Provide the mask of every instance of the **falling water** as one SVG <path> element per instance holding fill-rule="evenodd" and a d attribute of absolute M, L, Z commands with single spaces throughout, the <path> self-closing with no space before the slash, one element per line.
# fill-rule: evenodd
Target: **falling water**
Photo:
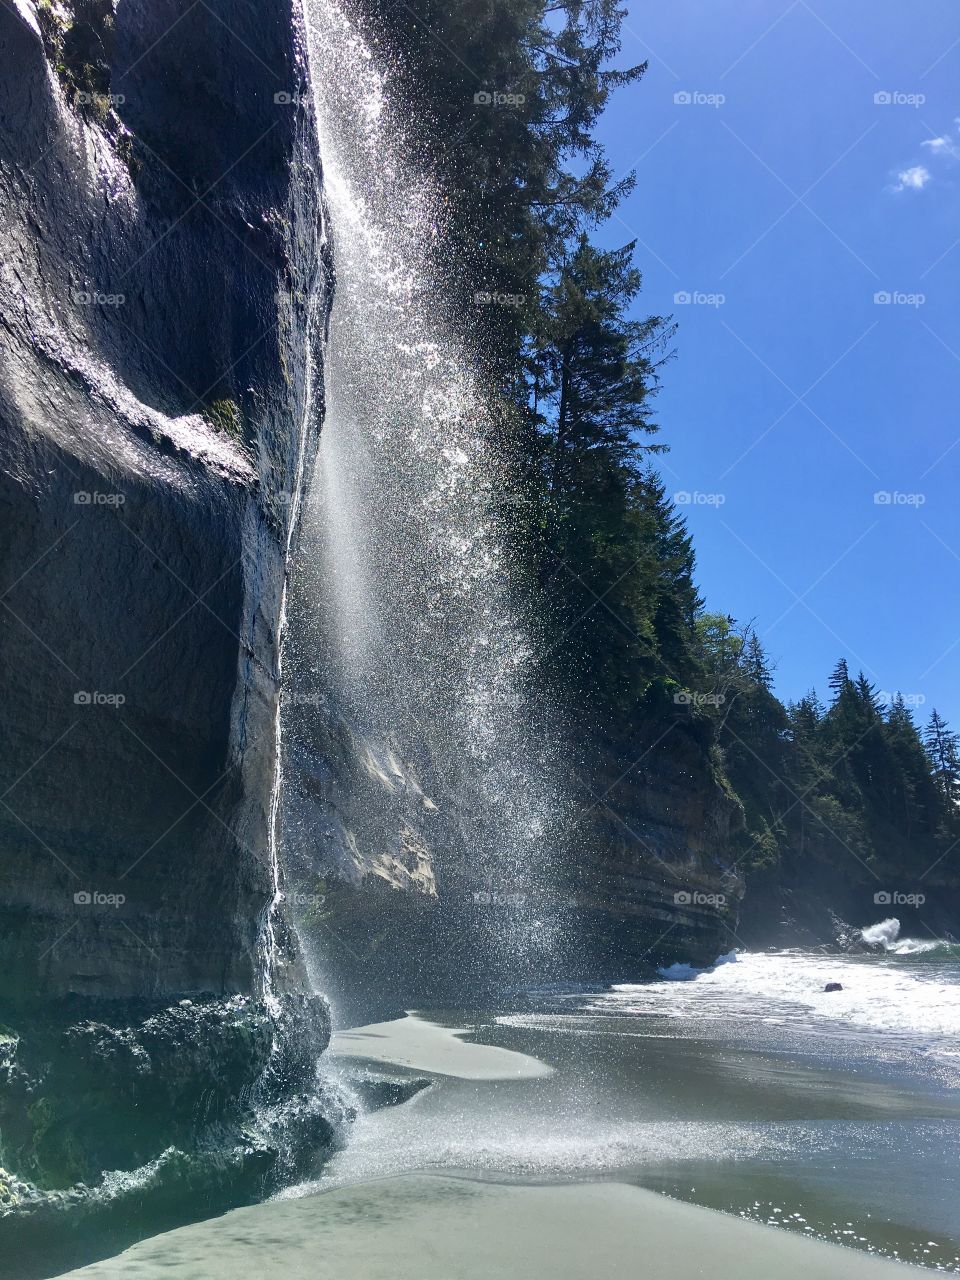
<path fill-rule="evenodd" d="M 434 185 L 410 162 L 417 143 L 409 124 L 416 105 L 395 100 L 396 87 L 345 0 L 308 0 L 308 42 L 325 190 L 331 216 L 336 286 L 326 362 L 326 415 L 314 485 L 304 517 L 305 567 L 322 619 L 324 681 L 337 710 L 367 735 L 389 737 L 428 770 L 438 807 L 459 814 L 442 853 L 464 896 L 488 888 L 525 901 L 524 920 L 494 926 L 501 949 L 542 948 L 548 928 L 539 904 L 553 854 L 557 814 L 554 749 L 543 699 L 537 697 L 535 634 L 514 600 L 514 576 L 500 511 L 507 467 L 496 445 L 503 424 L 470 356 L 470 317 L 459 316 L 445 283 L 455 269 L 444 246 L 443 203 Z"/>
<path fill-rule="evenodd" d="M 313 438 L 313 418 L 318 412 L 315 393 L 316 381 L 314 334 L 313 327 L 321 311 L 322 293 L 328 286 L 323 273 L 317 273 L 307 300 L 304 342 L 304 378 L 303 407 L 297 442 L 297 457 L 291 484 L 287 531 L 284 549 L 284 574 L 278 616 L 277 684 L 282 692 L 284 662 L 288 639 L 288 604 L 292 550 L 300 531 L 307 461 L 308 442 Z M 272 894 L 264 912 L 259 959 L 261 994 L 274 1023 L 282 1012 L 275 988 L 275 981 L 281 962 L 281 949 L 278 943 L 276 923 L 283 896 L 281 887 L 280 818 L 283 781 L 283 708 L 279 697 L 274 724 L 274 775 L 268 810 L 267 845 Z M 326 243 L 326 226 L 321 231 L 321 245 Z"/>
<path fill-rule="evenodd" d="M 280 804 L 283 781 L 283 723 L 282 708 L 278 699 L 274 725 L 275 768 L 268 813 L 267 843 L 272 895 L 265 909 L 261 940 L 262 954 L 260 958 L 261 993 L 270 1015 L 276 1020 L 280 1014 L 280 1005 L 275 992 L 275 978 L 279 968 L 280 956 L 275 922 L 282 901 L 279 838 Z M 278 686 L 282 688 L 284 652 L 287 622 L 288 574 L 285 572 L 278 617 L 278 651 L 277 672 Z M 305 422 L 301 431 L 296 482 L 294 488 L 294 506 L 298 507 L 300 503 L 307 433 Z M 291 510 L 284 564 L 289 564 L 291 545 L 299 516 L 297 510 Z M 306 398 L 306 412 L 310 412 L 312 398 L 309 393 Z M 307 362 L 312 364 L 307 337 Z"/>
<path fill-rule="evenodd" d="M 285 1007 L 291 984 L 278 982 L 284 966 L 301 959 L 303 949 L 293 921 L 282 914 L 281 840 L 280 835 L 285 723 L 282 698 L 278 700 L 274 725 L 275 769 L 268 813 L 267 844 L 272 893 L 263 914 L 259 946 L 260 993 L 272 1023 L 271 1056 L 250 1094 L 254 1130 L 278 1152 L 278 1162 L 270 1177 L 278 1184 L 289 1183 L 314 1166 L 329 1137 L 330 1126 L 340 1131 L 357 1116 L 361 1102 L 352 1088 L 335 1070 L 317 1060 L 329 1027 L 316 1011 L 299 1006 L 302 1023 Z M 312 285 L 306 311 L 303 408 L 297 444 L 297 457 L 291 481 L 287 534 L 284 549 L 284 576 L 278 614 L 277 682 L 283 690 L 285 661 L 289 645 L 288 614 L 291 560 L 300 531 L 309 442 L 314 436 L 314 416 L 318 413 L 313 325 L 323 313 L 323 290 L 327 288 L 327 280 L 319 273 Z M 305 974 L 299 973 L 293 987 L 313 1001 L 316 988 L 308 980 L 308 991 L 301 990 Z M 291 1093 L 288 1082 L 297 1077 L 298 1089 Z"/>

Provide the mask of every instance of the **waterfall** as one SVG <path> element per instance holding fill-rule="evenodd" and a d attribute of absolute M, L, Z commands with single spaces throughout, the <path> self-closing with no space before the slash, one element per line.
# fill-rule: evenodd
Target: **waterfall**
<path fill-rule="evenodd" d="M 289 644 L 288 613 L 292 559 L 301 528 L 305 480 L 308 470 L 308 445 L 313 437 L 314 417 L 319 411 L 316 394 L 317 378 L 314 324 L 324 315 L 322 294 L 329 284 L 323 272 L 316 272 L 307 301 L 304 352 L 303 408 L 296 445 L 297 453 L 291 481 L 286 540 L 284 546 L 284 575 L 278 613 L 277 681 L 279 690 L 274 725 L 275 768 L 268 810 L 267 845 L 272 894 L 264 910 L 259 941 L 260 994 L 272 1023 L 271 1057 L 250 1093 L 254 1131 L 278 1152 L 277 1168 L 270 1173 L 272 1186 L 285 1185 L 315 1168 L 329 1145 L 331 1128 L 342 1131 L 361 1110 L 362 1102 L 348 1082 L 319 1057 L 329 1041 L 330 1010 L 304 966 L 294 983 L 277 983 L 281 969 L 295 957 L 298 964 L 304 959 L 302 946 L 293 921 L 282 913 L 281 805 L 284 785 L 284 671 Z M 321 228 L 321 247 L 325 249 L 326 225 Z M 296 1092 L 289 1091 L 290 1080 L 297 1080 Z"/>
<path fill-rule="evenodd" d="M 282 1012 L 276 989 L 276 976 L 282 963 L 282 948 L 277 935 L 277 923 L 283 899 L 281 865 L 281 806 L 283 791 L 284 731 L 283 699 L 285 662 L 288 645 L 288 610 L 293 552 L 300 535 L 306 478 L 309 470 L 308 445 L 313 441 L 321 408 L 317 398 L 318 375 L 317 364 L 318 336 L 315 326 L 325 322 L 326 292 L 331 287 L 327 271 L 320 266 L 328 247 L 328 229 L 324 216 L 318 230 L 318 254 L 305 302 L 303 344 L 303 379 L 302 408 L 296 439 L 296 457 L 289 483 L 286 534 L 283 550 L 283 577 L 277 623 L 277 679 L 278 695 L 274 723 L 274 773 L 267 814 L 267 850 L 272 893 L 264 912 L 260 934 L 259 972 L 261 996 L 276 1026 Z M 292 922 L 284 921 L 285 927 L 292 927 Z"/>
<path fill-rule="evenodd" d="M 276 1021 L 281 1011 L 275 988 L 275 978 L 280 961 L 275 922 L 282 900 L 280 846 L 280 810 L 283 781 L 283 718 L 282 697 L 284 660 L 287 641 L 287 615 L 291 554 L 300 523 L 308 441 L 311 435 L 311 419 L 316 410 L 314 399 L 315 376 L 312 327 L 317 310 L 318 292 L 322 285 L 319 278 L 314 284 L 308 301 L 304 350 L 305 367 L 303 412 L 297 445 L 297 459 L 292 486 L 284 555 L 284 573 L 278 617 L 277 683 L 279 691 L 274 726 L 274 775 L 268 810 L 267 843 L 272 896 L 265 909 L 261 938 L 262 954 L 260 958 L 261 993 L 271 1017 Z"/>
<path fill-rule="evenodd" d="M 557 840 L 557 746 L 538 678 L 536 629 L 518 604 L 502 506 L 507 477 L 502 414 L 470 355 L 470 316 L 459 315 L 447 283 L 457 271 L 445 247 L 442 195 L 415 163 L 414 103 L 405 103 L 347 0 L 307 0 L 308 52 L 337 279 L 325 363 L 325 421 L 310 499 L 305 508 L 299 572 L 307 576 L 320 618 L 322 680 L 332 702 L 362 733 L 397 743 L 429 772 L 438 809 L 461 815 L 443 853 L 463 901 L 511 902 L 509 925 L 488 912 L 487 924 L 500 951 L 543 950 L 551 929 L 541 905 Z"/>

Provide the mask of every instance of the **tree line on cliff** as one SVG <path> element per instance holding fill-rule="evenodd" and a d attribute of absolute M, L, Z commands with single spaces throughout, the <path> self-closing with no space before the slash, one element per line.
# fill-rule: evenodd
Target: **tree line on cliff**
<path fill-rule="evenodd" d="M 595 128 L 612 92 L 641 81 L 646 65 L 618 67 L 624 12 L 615 0 L 485 0 L 465 7 L 442 0 L 367 0 L 370 21 L 398 67 L 424 162 L 442 185 L 456 284 L 487 382 L 500 402 L 512 477 L 506 521 L 538 623 L 549 680 L 601 748 L 629 762 L 648 750 L 653 761 L 672 755 L 705 775 L 733 801 L 738 815 L 729 854 L 750 877 L 776 868 L 800 876 L 814 863 L 842 868 L 852 881 L 889 872 L 904 880 L 950 869 L 949 851 L 960 838 L 960 741 L 935 711 L 922 731 L 902 696 L 882 701 L 872 683 L 840 662 L 830 677 L 826 703 L 812 693 L 787 707 L 773 694 L 770 667 L 756 630 L 706 610 L 695 585 L 695 555 L 688 532 L 656 469 L 656 454 L 665 448 L 652 412 L 659 381 L 672 354 L 675 326 L 668 316 L 637 317 L 642 282 L 634 243 L 603 249 L 597 235 L 635 184 L 636 175 L 615 176 Z"/>

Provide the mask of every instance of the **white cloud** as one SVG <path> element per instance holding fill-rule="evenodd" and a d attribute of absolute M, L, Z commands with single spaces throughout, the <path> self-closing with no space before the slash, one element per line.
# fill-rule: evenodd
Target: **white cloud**
<path fill-rule="evenodd" d="M 960 140 L 948 131 L 921 141 L 920 146 L 925 149 L 932 163 L 940 164 L 946 162 L 949 166 L 952 162 L 960 160 Z M 933 173 L 923 164 L 916 164 L 896 172 L 896 182 L 886 189 L 895 192 L 910 190 L 919 191 L 932 181 Z M 960 117 L 956 117 L 953 122 L 960 135 Z"/>
<path fill-rule="evenodd" d="M 954 158 L 960 158 L 960 147 L 949 135 L 943 135 L 923 141 L 921 145 L 929 149 L 932 155 L 948 155 Z"/>
<path fill-rule="evenodd" d="M 928 169 L 920 164 L 899 172 L 897 176 L 898 180 L 894 190 L 899 192 L 906 189 L 921 190 L 931 179 L 931 175 Z"/>

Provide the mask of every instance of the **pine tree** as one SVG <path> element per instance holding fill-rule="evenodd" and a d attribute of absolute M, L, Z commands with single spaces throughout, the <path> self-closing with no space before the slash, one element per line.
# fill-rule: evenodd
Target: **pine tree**
<path fill-rule="evenodd" d="M 375 34 L 401 77 L 415 123 L 410 129 L 420 164 L 435 173 L 446 200 L 445 234 L 459 267 L 458 292 L 466 309 L 479 294 L 506 294 L 515 300 L 511 306 L 480 305 L 473 315 L 477 351 L 492 368 L 493 379 L 525 399 L 522 356 L 540 309 L 540 282 L 556 266 L 581 230 L 608 217 L 635 182 L 632 173 L 615 179 L 595 126 L 613 92 L 642 78 L 647 64 L 616 68 L 611 65 L 620 50 L 623 13 L 618 0 L 490 0 L 468 6 L 428 0 L 397 4 L 389 0 L 362 0 Z M 497 92 L 508 99 L 500 106 L 492 100 Z"/>
<path fill-rule="evenodd" d="M 835 702 L 851 683 L 846 658 L 841 658 L 836 665 L 828 680 L 828 684 L 834 696 Z"/>
<path fill-rule="evenodd" d="M 773 680 L 768 660 L 756 632 L 751 629 L 747 641 L 745 655 L 745 666 L 751 680 L 759 686 L 768 691 L 772 688 Z"/>
<path fill-rule="evenodd" d="M 865 675 L 861 669 L 855 682 L 854 687 L 865 723 L 872 723 L 878 721 L 881 717 L 881 704 L 877 688 Z"/>
<path fill-rule="evenodd" d="M 937 830 L 940 801 L 930 762 L 912 715 L 901 694 L 897 693 L 892 702 L 886 719 L 885 734 L 898 767 L 898 776 L 893 780 L 890 799 L 890 806 L 893 817 L 906 842 L 932 838 Z"/>
<path fill-rule="evenodd" d="M 944 800 L 952 806 L 960 802 L 960 736 L 950 730 L 948 725 L 934 708 L 924 733 L 923 741 L 934 772 L 935 781 Z"/>
<path fill-rule="evenodd" d="M 811 743 L 815 738 L 826 711 L 813 689 L 798 701 L 788 706 L 788 715 L 794 740 L 798 742 Z"/>
<path fill-rule="evenodd" d="M 822 772 L 821 755 L 823 744 L 822 728 L 825 709 L 812 689 L 796 703 L 790 705 L 787 710 L 788 730 L 793 749 L 790 776 L 795 783 L 798 793 L 806 795 L 815 784 Z"/>
<path fill-rule="evenodd" d="M 612 468 L 636 466 L 642 455 L 660 448 L 640 439 L 658 431 L 651 419 L 649 402 L 655 390 L 657 364 L 672 331 L 659 316 L 637 321 L 626 316 L 641 288 L 640 273 L 633 264 L 634 243 L 613 251 L 599 251 L 581 234 L 572 253 L 563 264 L 545 298 L 538 339 L 535 385 L 541 424 L 552 441 L 551 493 L 564 500 L 573 497 L 581 480 L 589 483 L 598 465 Z"/>

